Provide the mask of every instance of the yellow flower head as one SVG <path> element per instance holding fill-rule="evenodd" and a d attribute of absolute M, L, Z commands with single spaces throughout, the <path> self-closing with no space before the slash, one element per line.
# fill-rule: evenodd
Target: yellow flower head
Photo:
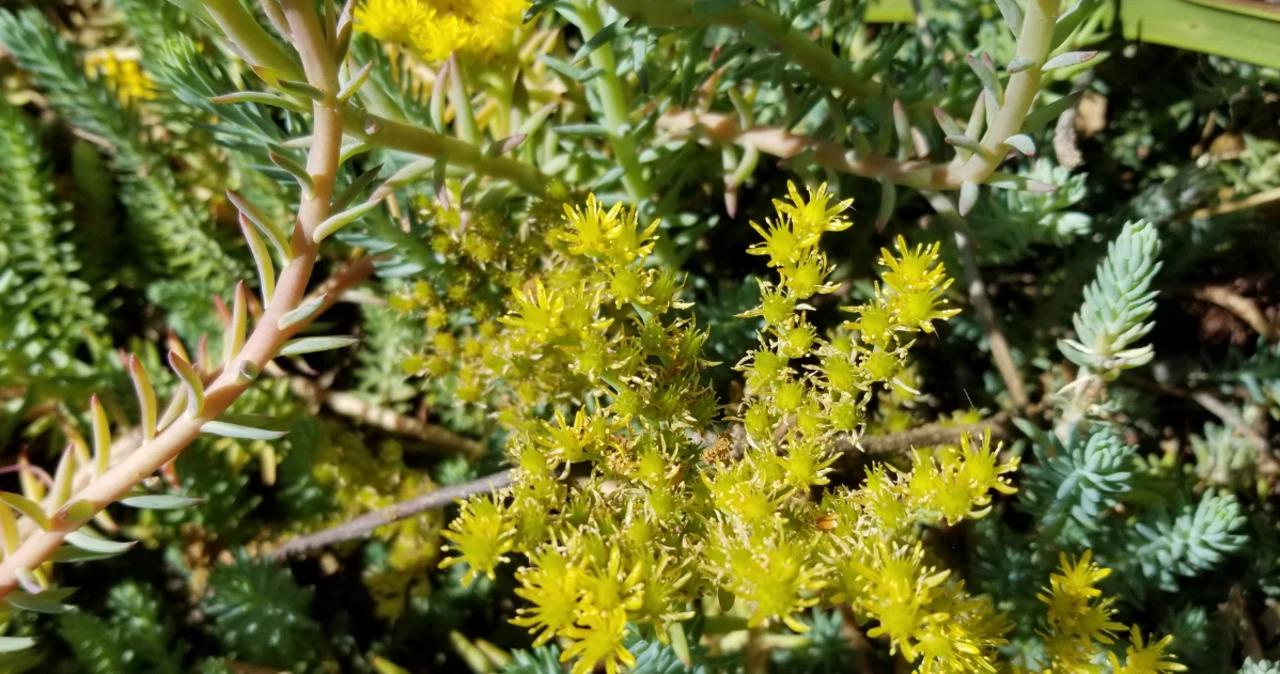
<path fill-rule="evenodd" d="M 507 525 L 501 505 L 492 497 L 484 497 L 466 501 L 459 515 L 442 534 L 451 544 L 444 549 L 458 552 L 459 556 L 447 558 L 439 566 L 443 568 L 465 561 L 470 567 L 462 580 L 464 585 L 469 585 L 476 575 L 482 573 L 493 579 L 497 565 L 508 560 L 506 553 L 512 549 L 514 530 Z"/>
<path fill-rule="evenodd" d="M 1173 654 L 1168 654 L 1169 660 L 1162 660 L 1166 656 L 1163 651 L 1172 642 L 1172 636 L 1166 636 L 1158 641 L 1151 641 L 1144 647 L 1142 633 L 1135 625 L 1131 630 L 1131 645 L 1127 647 L 1125 663 L 1121 665 L 1114 653 L 1107 654 L 1114 674 L 1158 674 L 1162 672 L 1175 672 L 1186 671 L 1186 667 L 1172 660 Z"/>
<path fill-rule="evenodd" d="M 404 45 L 428 61 L 442 61 L 455 52 L 484 60 L 506 50 L 528 4 L 525 0 L 366 0 L 356 11 L 357 29 L 379 40 Z"/>
<path fill-rule="evenodd" d="M 627 631 L 627 618 L 625 609 L 619 608 L 608 612 L 596 612 L 583 615 L 578 624 L 565 631 L 565 636 L 575 640 L 561 655 L 561 661 L 566 662 L 578 657 L 572 668 L 572 674 L 589 674 L 602 661 L 608 674 L 617 674 L 620 662 L 629 667 L 635 666 L 635 659 L 625 646 Z"/>
<path fill-rule="evenodd" d="M 154 100 L 156 96 L 153 83 L 149 75 L 139 65 L 139 56 L 135 50 L 103 49 L 86 54 L 84 67 L 89 79 L 101 79 L 123 107 L 131 107 L 143 100 Z"/>

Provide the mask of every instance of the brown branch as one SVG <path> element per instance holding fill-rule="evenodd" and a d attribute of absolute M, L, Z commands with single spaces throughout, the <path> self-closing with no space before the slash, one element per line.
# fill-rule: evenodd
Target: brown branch
<path fill-rule="evenodd" d="M 835 450 L 841 453 L 850 452 L 857 449 L 874 456 L 902 453 L 918 447 L 952 444 L 958 443 L 963 436 L 979 437 L 989 430 L 992 440 L 999 441 L 1013 437 L 1014 429 L 1011 423 L 1011 414 L 999 413 L 988 419 L 975 423 L 959 425 L 931 424 L 908 430 L 883 435 L 862 437 L 854 442 L 843 439 L 837 442 Z"/>
<path fill-rule="evenodd" d="M 456 500 L 480 494 L 494 492 L 508 486 L 512 480 L 512 468 L 466 483 L 437 489 L 399 503 L 360 516 L 343 524 L 315 533 L 289 540 L 269 554 L 272 559 L 283 559 L 344 541 L 368 537 L 379 527 L 429 511 L 445 507 Z"/>
<path fill-rule="evenodd" d="M 1225 309 L 1241 319 L 1268 341 L 1275 341 L 1280 338 L 1280 328 L 1270 323 L 1254 301 L 1239 294 L 1228 286 L 1220 285 L 1210 285 L 1196 291 L 1193 295 L 1198 299 L 1210 302 Z"/>
<path fill-rule="evenodd" d="M 893 183 L 920 189 L 951 190 L 959 189 L 961 181 L 949 177 L 949 166 L 920 160 L 901 161 L 881 155 L 856 156 L 852 150 L 842 146 L 768 127 L 739 128 L 738 117 L 712 112 L 700 113 L 687 110 L 674 110 L 658 118 L 657 126 L 675 138 L 700 136 L 721 143 L 755 147 L 758 151 L 785 159 L 792 158 L 809 151 L 818 165 L 837 171 L 871 179 L 887 178 Z"/>
<path fill-rule="evenodd" d="M 1239 200 L 1218 204 L 1193 211 L 1190 216 L 1193 219 L 1205 219 L 1263 205 L 1280 199 L 1280 186 L 1254 194 Z"/>
<path fill-rule="evenodd" d="M 974 238 L 966 222 L 955 208 L 950 198 L 937 192 L 925 191 L 922 193 L 942 218 L 953 230 L 967 280 L 967 292 L 970 302 L 978 312 L 991 350 L 993 360 L 1015 407 L 1019 409 L 1026 408 L 1030 400 L 1009 346 L 987 294 L 976 255 Z"/>
<path fill-rule="evenodd" d="M 290 389 L 301 398 L 314 405 L 323 404 L 336 413 L 365 423 L 380 429 L 419 440 L 436 452 L 461 454 L 474 458 L 483 454 L 483 444 L 437 425 L 430 424 L 371 403 L 352 393 L 341 391 L 328 391 L 312 380 L 302 377 L 291 377 L 289 381 Z"/>
<path fill-rule="evenodd" d="M 370 536 L 377 528 L 427 511 L 441 508 L 458 499 L 499 490 L 512 483 L 514 469 L 508 469 L 468 483 L 439 489 L 361 516 L 340 525 L 312 534 L 289 540 L 269 555 L 276 560 L 298 555 L 336 543 Z M 1002 413 L 982 422 L 962 425 L 931 424 L 912 430 L 879 436 L 863 437 L 852 443 L 845 439 L 838 440 L 834 452 L 843 453 L 858 449 L 872 455 L 882 455 L 902 452 L 916 447 L 957 443 L 964 435 L 979 436 L 990 430 L 992 439 L 1001 440 L 1012 436 L 1013 430 L 1007 414 Z"/>

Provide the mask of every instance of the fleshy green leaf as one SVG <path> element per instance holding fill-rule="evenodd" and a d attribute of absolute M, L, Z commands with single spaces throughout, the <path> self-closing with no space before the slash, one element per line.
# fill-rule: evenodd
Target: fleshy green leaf
<path fill-rule="evenodd" d="M 320 336 L 318 337 L 308 337 L 296 339 L 285 343 L 281 348 L 278 355 L 283 356 L 291 356 L 325 351 L 348 347 L 360 342 L 359 338 L 348 336 Z"/>

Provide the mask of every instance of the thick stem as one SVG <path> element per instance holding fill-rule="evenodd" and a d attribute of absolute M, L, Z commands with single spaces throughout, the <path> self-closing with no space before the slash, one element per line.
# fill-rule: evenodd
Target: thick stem
<path fill-rule="evenodd" d="M 603 44 L 589 55 L 592 65 L 601 69 L 601 74 L 595 78 L 596 90 L 603 109 L 604 123 L 616 159 L 624 171 L 623 182 L 630 198 L 637 204 L 650 196 L 651 190 L 644 176 L 631 134 L 630 109 L 624 85 L 617 73 L 617 64 L 610 44 Z M 595 0 L 579 0 L 575 3 L 577 12 L 569 15 L 578 19 L 583 39 L 588 41 L 605 27 Z"/>
<path fill-rule="evenodd" d="M 488 157 L 481 148 L 461 140 L 440 135 L 424 128 L 391 120 L 348 108 L 343 114 L 343 125 L 346 135 L 371 145 L 431 158 L 446 157 L 449 165 L 492 177 L 506 179 L 534 197 L 544 195 L 552 180 L 532 165 L 506 157 Z"/>
<path fill-rule="evenodd" d="M 318 250 L 309 234 L 327 215 L 340 153 L 341 117 L 333 101 L 336 93 L 336 67 L 313 10 L 304 0 L 285 0 L 284 9 L 310 82 L 326 93 L 326 102 L 315 102 L 314 140 L 306 163 L 315 185 L 310 199 L 302 203 L 293 237 L 294 257 L 281 272 L 275 294 L 241 351 L 208 388 L 202 413 L 195 417 L 183 417 L 73 495 L 71 501 L 89 501 L 95 514 L 117 500 L 174 458 L 200 434 L 202 425 L 219 417 L 249 386 L 237 378 L 242 363 L 251 363 L 261 370 L 275 355 L 283 342 L 304 326 L 298 325 L 282 331 L 276 326 L 282 314 L 296 307 L 304 296 Z M 66 536 L 84 523 L 55 517 L 52 529 L 31 536 L 0 564 L 0 598 L 16 588 L 18 569 L 34 570 L 44 563 L 63 543 Z"/>
<path fill-rule="evenodd" d="M 1040 89 L 1042 74 L 1041 68 L 1052 50 L 1054 30 L 1057 14 L 1058 0 L 1029 0 L 1018 40 L 1016 58 L 1030 59 L 1034 65 L 1011 76 L 1005 88 L 1004 99 L 994 120 L 988 120 L 988 129 L 981 142 L 987 153 L 973 155 L 965 164 L 953 168 L 949 182 L 959 184 L 964 182 L 981 183 L 1002 163 L 1009 149 L 1004 143 L 1009 137 L 1019 133 Z"/>

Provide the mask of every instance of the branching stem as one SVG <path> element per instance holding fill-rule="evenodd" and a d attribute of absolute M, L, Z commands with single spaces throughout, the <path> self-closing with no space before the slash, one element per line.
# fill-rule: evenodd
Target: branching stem
<path fill-rule="evenodd" d="M 595 79 L 596 89 L 602 108 L 604 125 L 617 161 L 624 171 L 622 180 L 629 196 L 633 202 L 638 204 L 650 196 L 651 190 L 644 176 L 631 134 L 630 107 L 624 84 L 618 75 L 616 59 L 610 44 L 603 44 L 589 55 L 592 65 L 601 69 L 601 73 Z M 567 15 L 576 20 L 584 40 L 588 40 L 604 29 L 603 20 L 597 6 L 593 0 L 577 0 L 574 13 Z"/>
<path fill-rule="evenodd" d="M 314 140 L 308 155 L 307 168 L 315 185 L 310 197 L 301 203 L 292 241 L 294 257 L 281 272 L 275 294 L 239 354 L 206 390 L 205 403 L 201 415 L 181 418 L 73 495 L 72 501 L 89 501 L 95 514 L 115 502 L 170 461 L 200 435 L 202 425 L 219 417 L 250 385 L 237 378 L 241 363 L 248 362 L 260 369 L 273 358 L 284 341 L 305 326 L 305 322 L 281 331 L 276 325 L 283 314 L 297 307 L 305 294 L 318 251 L 309 234 L 327 217 L 341 150 L 342 123 L 335 97 L 337 90 L 337 67 L 311 4 L 305 0 L 283 0 L 283 8 L 310 84 L 326 93 L 325 100 L 314 102 Z M 62 545 L 65 537 L 84 523 L 55 517 L 51 529 L 33 534 L 0 564 L 0 598 L 17 588 L 19 569 L 32 570 L 39 567 Z"/>

